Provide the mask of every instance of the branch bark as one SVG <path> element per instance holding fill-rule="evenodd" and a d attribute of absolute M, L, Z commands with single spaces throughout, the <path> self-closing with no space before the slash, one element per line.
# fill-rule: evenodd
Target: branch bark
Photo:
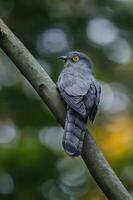
<path fill-rule="evenodd" d="M 56 118 L 59 123 L 64 126 L 65 117 L 66 113 L 66 109 L 57 91 L 54 83 L 36 60 L 20 41 L 18 39 L 9 29 L 0 18 L 0 47 L 14 63 L 19 70 L 31 84 L 38 94 L 47 105 Z M 101 189 L 109 200 L 132 200 L 132 198 L 126 189 L 116 175 L 104 157 L 102 153 L 97 146 L 92 136 L 88 130 L 88 134 L 86 134 L 84 142 L 83 150 L 81 155 L 85 163 L 91 174 Z"/>

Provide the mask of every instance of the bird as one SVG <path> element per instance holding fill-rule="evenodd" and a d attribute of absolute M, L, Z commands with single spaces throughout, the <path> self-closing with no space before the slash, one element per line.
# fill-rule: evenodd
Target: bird
<path fill-rule="evenodd" d="M 77 51 L 71 51 L 66 54 L 66 56 L 61 56 L 58 58 L 64 61 L 64 68 L 60 74 L 58 78 L 56 86 L 59 93 L 61 97 L 65 103 L 67 107 L 67 112 L 65 122 L 63 139 L 62 140 L 62 144 L 66 153 L 72 157 L 76 157 L 80 156 L 82 151 L 84 138 L 86 133 L 86 126 L 88 119 L 93 122 L 95 118 L 100 100 L 101 88 L 100 84 L 94 77 L 92 67 L 93 69 L 93 65 L 89 57 L 85 54 L 81 52 Z"/>

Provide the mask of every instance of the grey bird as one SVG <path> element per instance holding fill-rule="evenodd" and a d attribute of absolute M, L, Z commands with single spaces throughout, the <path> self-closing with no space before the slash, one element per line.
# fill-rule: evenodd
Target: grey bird
<path fill-rule="evenodd" d="M 98 106 L 100 99 L 101 88 L 99 83 L 98 82 L 94 77 L 92 71 L 92 64 L 88 56 L 81 52 L 73 51 L 69 53 L 65 56 L 60 56 L 59 58 L 65 61 L 65 63 L 64 68 L 59 77 L 57 83 L 57 88 L 62 98 L 65 102 L 67 105 L 67 113 L 65 123 L 65 130 L 62 143 L 65 151 L 72 157 L 76 157 L 80 155 L 82 151 L 84 137 L 86 132 L 86 125 L 88 118 L 92 123 L 94 120 L 97 112 Z"/>

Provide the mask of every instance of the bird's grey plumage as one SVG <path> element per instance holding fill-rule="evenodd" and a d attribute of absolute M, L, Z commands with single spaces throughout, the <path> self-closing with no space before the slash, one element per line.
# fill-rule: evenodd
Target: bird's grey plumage
<path fill-rule="evenodd" d="M 78 156 L 81 154 L 83 142 L 84 137 L 86 128 L 85 127 L 88 117 L 93 122 L 97 111 L 100 98 L 101 89 L 99 84 L 95 79 L 93 76 L 92 71 L 92 65 L 89 58 L 84 54 L 80 52 L 69 52 L 66 58 L 65 67 L 63 71 L 62 71 L 60 75 L 57 83 L 57 87 L 63 100 L 67 103 L 67 113 L 65 125 L 65 131 L 63 139 L 63 146 L 65 150 L 69 155 L 74 156 Z M 74 61 L 73 58 L 78 56 L 78 60 Z"/>

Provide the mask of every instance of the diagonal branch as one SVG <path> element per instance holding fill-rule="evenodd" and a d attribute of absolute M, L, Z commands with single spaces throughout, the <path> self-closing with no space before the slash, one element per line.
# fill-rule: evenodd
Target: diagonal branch
<path fill-rule="evenodd" d="M 56 118 L 59 123 L 64 126 L 65 117 L 66 111 L 65 107 L 58 94 L 54 83 L 31 54 L 9 29 L 0 18 L 0 47 L 14 63 L 16 66 L 31 84 L 38 94 L 47 105 Z M 95 180 L 101 189 L 109 200 L 132 200 L 132 198 L 128 192 L 118 178 L 104 157 L 102 153 L 97 146 L 93 138 L 89 132 L 85 137 L 83 150 L 82 153 L 82 157 L 87 167 Z"/>

